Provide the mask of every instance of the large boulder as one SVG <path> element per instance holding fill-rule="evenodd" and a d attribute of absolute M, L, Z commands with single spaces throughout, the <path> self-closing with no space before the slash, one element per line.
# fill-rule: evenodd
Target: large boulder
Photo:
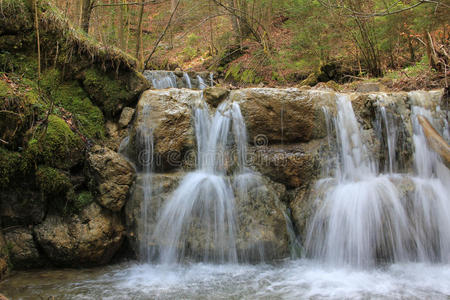
<path fill-rule="evenodd" d="M 23 227 L 15 227 L 11 229 L 6 231 L 5 235 L 5 239 L 7 244 L 9 248 L 9 253 L 11 262 L 15 269 L 26 269 L 36 267 L 41 267 L 45 262 L 41 256 L 34 241 L 33 234 L 33 230 Z"/>
<path fill-rule="evenodd" d="M 88 171 L 94 179 L 96 183 L 97 202 L 104 207 L 114 211 L 120 211 L 125 203 L 127 199 L 129 189 L 133 182 L 134 176 L 134 169 L 126 159 L 119 154 L 107 148 L 95 145 L 88 154 L 87 162 L 88 167 Z"/>
<path fill-rule="evenodd" d="M 286 216 L 286 206 L 280 201 L 285 197 L 286 188 L 281 184 L 274 183 L 269 179 L 260 175 L 251 173 L 239 175 L 235 178 L 233 188 L 235 196 L 236 210 L 238 228 L 236 244 L 239 256 L 242 261 L 256 262 L 267 261 L 284 258 L 289 256 L 289 238 L 287 230 Z"/>
<path fill-rule="evenodd" d="M 265 142 L 270 144 L 281 143 L 306 142 L 318 138 L 323 138 L 326 134 L 326 127 L 324 115 L 321 107 L 324 102 L 329 102 L 336 97 L 333 92 L 323 91 L 304 91 L 297 89 L 281 89 L 259 88 L 251 88 L 231 91 L 230 98 L 239 103 L 249 134 L 250 143 L 260 144 Z"/>
<path fill-rule="evenodd" d="M 138 165 L 142 164 L 142 158 L 147 157 L 144 152 L 144 147 L 140 141 L 139 135 L 143 131 L 151 131 L 153 135 L 153 155 L 155 163 L 154 166 L 157 170 L 170 170 L 181 166 L 181 159 L 186 152 L 194 147 L 194 141 L 191 106 L 201 100 L 202 92 L 189 90 L 170 89 L 161 91 L 147 90 L 140 99 L 136 109 L 136 116 L 130 136 L 129 156 L 134 158 Z"/>
<path fill-rule="evenodd" d="M 114 213 L 104 209 L 94 202 L 83 210 L 80 214 L 65 218 L 57 215 L 49 215 L 44 222 L 34 228 L 36 239 L 43 251 L 51 260 L 54 264 L 65 266 L 86 266 L 99 265 L 108 263 L 120 247 L 124 237 L 124 229 L 119 216 Z"/>
<path fill-rule="evenodd" d="M 328 146 L 326 139 L 319 139 L 305 143 L 299 144 L 259 146 L 250 147 L 248 153 L 247 157 L 251 159 L 249 163 L 261 173 L 276 182 L 284 185 L 289 188 L 297 188 L 308 184 L 319 176 L 323 162 L 321 158 L 324 148 Z"/>

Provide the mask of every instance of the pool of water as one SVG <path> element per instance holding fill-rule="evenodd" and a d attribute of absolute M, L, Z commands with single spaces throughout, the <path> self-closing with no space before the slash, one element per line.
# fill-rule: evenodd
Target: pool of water
<path fill-rule="evenodd" d="M 286 261 L 277 265 L 221 265 L 203 264 L 177 265 L 172 266 L 128 263 L 91 269 L 71 269 L 17 272 L 0 283 L 0 292 L 12 299 L 182 299 L 340 299 L 450 299 L 450 265 L 414 264 L 397 264 L 370 270 L 332 267 L 305 260 Z"/>

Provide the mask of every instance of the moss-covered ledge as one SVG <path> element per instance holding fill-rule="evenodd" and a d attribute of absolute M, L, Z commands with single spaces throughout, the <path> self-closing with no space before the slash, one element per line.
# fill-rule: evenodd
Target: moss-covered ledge
<path fill-rule="evenodd" d="M 137 101 L 140 94 L 149 87 L 148 82 L 136 68 L 137 64 L 135 59 L 119 49 L 103 45 L 80 30 L 73 27 L 68 20 L 61 15 L 60 11 L 47 1 L 39 1 L 39 21 L 41 41 L 41 50 L 42 68 L 58 68 L 64 81 L 78 80 L 93 101 L 100 107 L 107 118 L 112 119 L 118 117 L 122 107 L 132 104 Z M 0 65 L 4 66 L 5 71 L 23 69 L 29 69 L 29 64 L 36 64 L 37 58 L 35 31 L 33 24 L 33 11 L 31 7 L 31 0 L 2 0 L 2 18 L 0 18 Z M 32 75 L 36 71 L 33 67 L 27 75 Z"/>

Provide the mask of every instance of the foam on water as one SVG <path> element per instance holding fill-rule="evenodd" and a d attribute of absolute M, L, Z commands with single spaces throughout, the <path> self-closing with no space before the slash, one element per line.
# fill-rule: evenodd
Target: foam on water
<path fill-rule="evenodd" d="M 197 264 L 169 266 L 165 265 L 129 264 L 84 270 L 34 271 L 24 272 L 10 278 L 0 284 L 0 290 L 7 296 L 12 296 L 16 299 L 46 298 L 51 297 L 69 299 L 224 299 L 381 299 L 448 299 L 450 295 L 450 266 L 424 264 L 420 263 L 398 264 L 367 270 L 360 270 L 342 267 L 336 268 L 306 260 L 294 260 L 275 266 L 262 264 L 258 265 L 228 264 L 221 265 Z"/>

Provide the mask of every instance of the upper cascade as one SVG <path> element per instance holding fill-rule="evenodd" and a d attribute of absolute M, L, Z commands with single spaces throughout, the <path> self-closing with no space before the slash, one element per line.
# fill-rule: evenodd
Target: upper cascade
<path fill-rule="evenodd" d="M 148 80 L 151 85 L 153 89 L 181 88 L 203 90 L 210 86 L 214 86 L 214 74 L 209 72 L 200 72 L 198 73 L 192 72 L 172 71 L 154 70 L 145 70 L 143 73 L 144 77 Z"/>

